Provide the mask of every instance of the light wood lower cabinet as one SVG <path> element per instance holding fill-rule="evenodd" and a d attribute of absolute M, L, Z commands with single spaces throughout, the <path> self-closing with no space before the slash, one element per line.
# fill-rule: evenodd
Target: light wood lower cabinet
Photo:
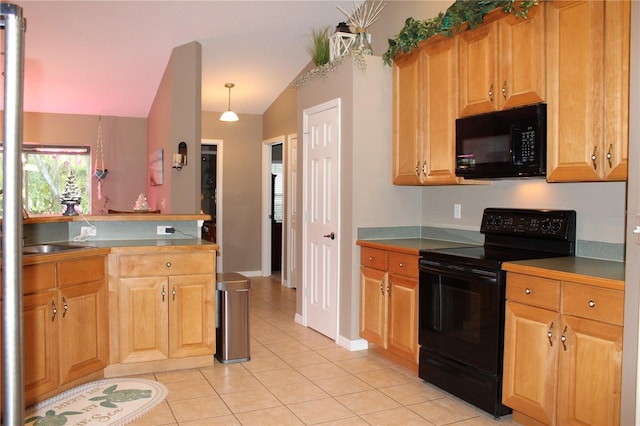
<path fill-rule="evenodd" d="M 418 256 L 366 247 L 362 247 L 361 254 L 360 336 L 370 342 L 384 349 L 389 353 L 417 365 L 418 351 Z"/>
<path fill-rule="evenodd" d="M 106 268 L 105 256 L 101 255 L 25 266 L 23 270 L 24 291 L 23 306 L 25 403 L 31 405 L 66 384 L 74 382 L 102 369 L 108 364 L 108 344 Z"/>
<path fill-rule="evenodd" d="M 118 273 L 117 281 L 119 325 L 115 346 L 119 348 L 119 353 L 115 354 L 119 363 L 146 362 L 215 354 L 215 252 L 168 252 L 156 253 L 147 253 L 125 254 L 115 255 Z"/>
<path fill-rule="evenodd" d="M 514 420 L 526 424 L 568 425 L 572 424 L 617 425 L 620 419 L 620 406 L 623 304 L 624 292 L 619 290 L 510 272 L 507 279 L 503 398 L 503 403 L 514 409 Z"/>

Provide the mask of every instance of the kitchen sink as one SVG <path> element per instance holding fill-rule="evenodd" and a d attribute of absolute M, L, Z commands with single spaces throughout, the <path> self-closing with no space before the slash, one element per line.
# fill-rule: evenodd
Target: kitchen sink
<path fill-rule="evenodd" d="M 24 255 L 39 254 L 46 254 L 57 253 L 88 248 L 89 247 L 80 245 L 67 243 L 45 243 L 43 244 L 38 244 L 34 245 L 24 246 L 22 251 Z"/>

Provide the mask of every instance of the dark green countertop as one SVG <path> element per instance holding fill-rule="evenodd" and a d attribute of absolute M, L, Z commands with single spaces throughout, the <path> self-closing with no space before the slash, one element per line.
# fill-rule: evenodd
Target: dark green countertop
<path fill-rule="evenodd" d="M 361 246 L 394 251 L 418 255 L 421 250 L 431 250 L 435 249 L 460 247 L 474 246 L 478 244 L 472 244 L 440 240 L 421 238 L 402 238 L 400 239 L 386 239 L 364 240 L 357 240 L 356 244 Z"/>
<path fill-rule="evenodd" d="M 560 258 L 537 259 L 516 261 L 504 263 L 502 268 L 507 271 L 524 273 L 533 275 L 544 276 L 549 278 L 570 281 L 577 281 L 588 284 L 617 289 L 624 289 L 625 271 L 625 263 L 613 261 L 581 257 L 558 257 Z"/>

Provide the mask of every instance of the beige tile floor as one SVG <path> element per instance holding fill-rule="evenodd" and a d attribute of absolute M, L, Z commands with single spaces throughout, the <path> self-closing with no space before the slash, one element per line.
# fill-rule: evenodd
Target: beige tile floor
<path fill-rule="evenodd" d="M 170 391 L 165 402 L 133 424 L 138 425 L 302 425 L 324 424 L 345 425 L 446 425 L 467 426 L 496 425 L 509 426 L 517 424 L 508 415 L 497 421 L 491 416 L 424 382 L 413 372 L 367 350 L 350 352 L 319 333 L 295 323 L 295 290 L 284 288 L 276 278 L 252 278 L 250 323 L 251 331 L 251 360 L 243 363 L 223 364 L 216 362 L 210 367 L 140 376 L 164 383 Z"/>

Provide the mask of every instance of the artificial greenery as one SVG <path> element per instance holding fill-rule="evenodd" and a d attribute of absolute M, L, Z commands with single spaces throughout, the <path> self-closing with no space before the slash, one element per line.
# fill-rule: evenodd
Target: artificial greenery
<path fill-rule="evenodd" d="M 329 34 L 330 28 L 326 27 L 324 28 L 316 29 L 312 31 L 312 45 L 308 47 L 308 51 L 312 57 L 314 62 L 318 67 L 327 64 L 330 60 L 330 47 Z"/>
<path fill-rule="evenodd" d="M 451 36 L 466 29 L 470 30 L 476 28 L 483 20 L 485 15 L 492 10 L 499 8 L 505 13 L 512 13 L 516 16 L 525 19 L 528 15 L 529 10 L 533 7 L 538 5 L 539 0 L 456 0 L 444 13 L 440 12 L 436 17 L 425 20 L 417 20 L 411 17 L 407 18 L 404 27 L 393 39 L 389 39 L 389 48 L 383 55 L 384 64 L 390 65 L 397 54 L 402 52 L 406 53 L 417 47 L 420 42 L 438 34 L 443 34 Z"/>

